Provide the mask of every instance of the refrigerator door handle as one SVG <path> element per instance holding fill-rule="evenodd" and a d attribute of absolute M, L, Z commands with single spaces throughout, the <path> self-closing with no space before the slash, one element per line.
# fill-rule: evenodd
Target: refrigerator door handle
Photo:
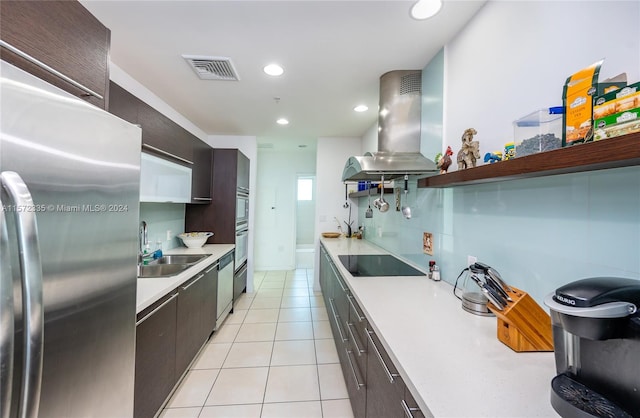
<path fill-rule="evenodd" d="M 5 219 L 5 211 L 4 204 L 0 210 L 0 372 L 0 418 L 9 418 L 10 411 L 13 371 L 14 329 L 14 318 L 13 287 L 8 250 L 8 237 Z"/>
<path fill-rule="evenodd" d="M 43 364 L 44 311 L 43 306 L 42 271 L 36 217 L 36 207 L 28 188 L 23 180 L 16 172 L 6 171 L 0 175 L 2 186 L 11 200 L 8 206 L 15 213 L 20 269 L 21 270 L 24 341 L 23 375 L 18 413 L 20 418 L 37 418 L 39 409 Z"/>

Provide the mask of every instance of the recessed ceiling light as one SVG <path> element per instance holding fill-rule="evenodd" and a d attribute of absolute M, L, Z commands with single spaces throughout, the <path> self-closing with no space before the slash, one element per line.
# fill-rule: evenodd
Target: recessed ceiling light
<path fill-rule="evenodd" d="M 354 111 L 359 112 L 364 112 L 368 110 L 368 107 L 365 105 L 359 105 L 355 107 L 354 106 Z"/>
<path fill-rule="evenodd" d="M 273 76 L 279 76 L 283 74 L 284 73 L 284 69 L 280 66 L 276 64 L 270 64 L 266 66 L 265 66 L 263 70 L 266 74 Z"/>
<path fill-rule="evenodd" d="M 411 15 L 414 19 L 421 20 L 427 19 L 437 14 L 440 10 L 442 6 L 442 0 L 419 0 L 411 7 Z"/>
<path fill-rule="evenodd" d="M 288 125 L 289 123 L 289 121 L 288 120 L 284 118 L 281 118 L 276 121 L 276 122 L 281 125 Z"/>

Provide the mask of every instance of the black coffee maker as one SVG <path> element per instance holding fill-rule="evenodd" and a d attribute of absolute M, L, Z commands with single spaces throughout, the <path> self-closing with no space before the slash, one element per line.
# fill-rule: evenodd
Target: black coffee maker
<path fill-rule="evenodd" d="M 551 382 L 551 405 L 563 418 L 604 417 L 640 417 L 640 311 L 640 280 L 609 277 L 598 277 L 575 281 L 559 288 L 543 301 L 551 310 L 555 351 L 556 370 L 558 374 Z"/>

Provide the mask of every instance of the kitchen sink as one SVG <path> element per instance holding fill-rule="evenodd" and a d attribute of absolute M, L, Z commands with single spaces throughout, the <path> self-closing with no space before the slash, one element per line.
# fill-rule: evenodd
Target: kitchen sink
<path fill-rule="evenodd" d="M 210 255 L 166 255 L 149 263 L 151 265 L 181 264 L 194 264 L 200 261 L 209 256 Z"/>
<path fill-rule="evenodd" d="M 170 276 L 175 275 L 191 267 L 191 264 L 177 264 L 158 264 L 142 265 L 138 266 L 138 277 L 143 278 L 153 278 L 166 277 Z"/>

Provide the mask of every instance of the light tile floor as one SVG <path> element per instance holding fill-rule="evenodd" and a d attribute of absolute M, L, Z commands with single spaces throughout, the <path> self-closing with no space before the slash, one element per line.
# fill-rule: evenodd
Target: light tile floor
<path fill-rule="evenodd" d="M 304 418 L 353 418 L 344 379 L 328 321 L 327 311 L 321 294 L 313 292 L 313 270 L 299 269 L 291 271 L 255 272 L 254 277 L 255 293 L 243 294 L 222 326 L 203 349 L 161 414 L 159 418 Z"/>

